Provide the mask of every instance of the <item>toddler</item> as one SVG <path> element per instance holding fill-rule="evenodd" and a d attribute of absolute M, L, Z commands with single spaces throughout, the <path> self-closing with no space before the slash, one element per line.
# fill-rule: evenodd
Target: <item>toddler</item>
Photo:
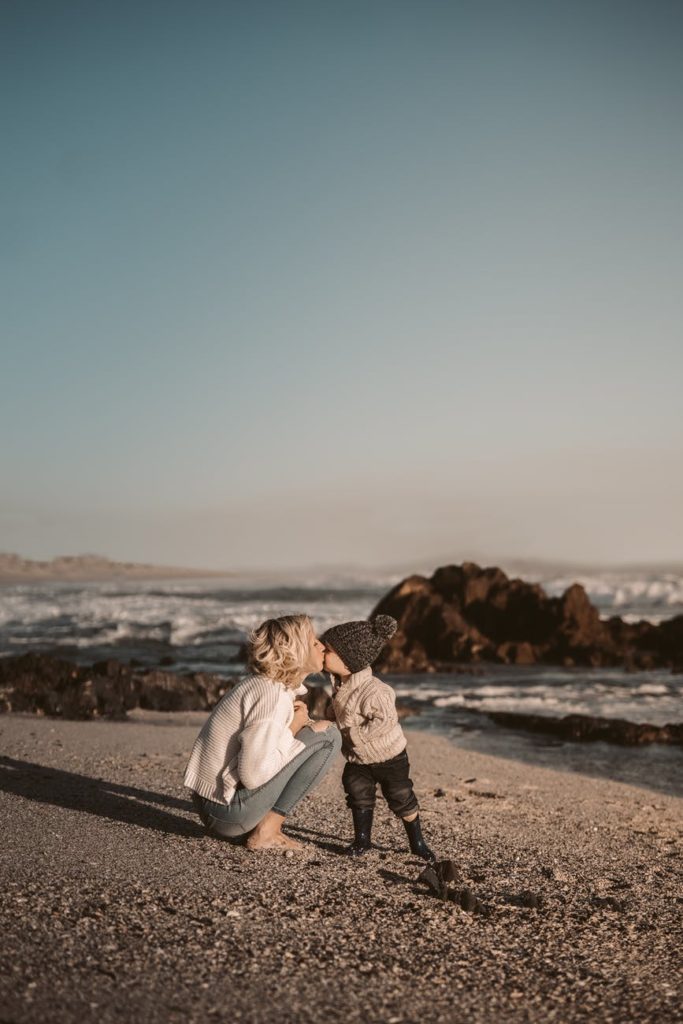
<path fill-rule="evenodd" d="M 391 810 L 403 821 L 408 837 L 411 853 L 433 863 L 435 857 L 422 837 L 418 804 L 410 777 L 405 735 L 399 723 L 395 705 L 395 693 L 391 687 L 374 676 L 370 667 L 397 628 L 397 621 L 388 615 L 378 615 L 374 620 L 347 622 L 328 629 L 320 638 L 326 648 L 324 668 L 333 675 L 333 710 L 342 738 L 342 751 L 347 761 L 342 778 L 347 804 L 352 812 L 355 838 L 348 852 L 353 856 L 359 856 L 370 850 L 373 813 L 377 782 Z"/>

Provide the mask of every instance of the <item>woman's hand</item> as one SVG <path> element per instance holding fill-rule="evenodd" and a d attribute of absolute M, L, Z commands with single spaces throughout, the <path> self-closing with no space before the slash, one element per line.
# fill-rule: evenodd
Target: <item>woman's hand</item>
<path fill-rule="evenodd" d="M 289 727 L 294 736 L 304 727 L 308 724 L 310 720 L 307 705 L 302 701 L 298 700 L 294 702 L 294 715 L 291 722 L 289 723 Z"/>
<path fill-rule="evenodd" d="M 318 720 L 320 721 L 309 722 L 309 727 L 312 731 L 317 732 L 323 732 L 327 730 L 332 724 L 331 722 L 323 720 Z"/>

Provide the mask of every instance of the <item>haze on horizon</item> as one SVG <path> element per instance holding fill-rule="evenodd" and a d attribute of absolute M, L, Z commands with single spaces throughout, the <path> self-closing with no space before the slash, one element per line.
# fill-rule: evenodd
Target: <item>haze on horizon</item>
<path fill-rule="evenodd" d="M 660 3 L 319 3 L 26 2 L 0 10 L 0 74 L 6 145 L 0 168 L 3 339 L 0 362 L 0 549 L 33 558 L 92 551 L 120 560 L 220 569 L 277 569 L 322 565 L 405 565 L 441 557 L 592 563 L 683 562 L 683 316 L 683 61 L 683 7 Z"/>

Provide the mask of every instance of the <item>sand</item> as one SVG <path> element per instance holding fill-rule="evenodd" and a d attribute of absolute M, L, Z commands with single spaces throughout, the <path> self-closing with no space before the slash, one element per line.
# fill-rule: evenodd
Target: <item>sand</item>
<path fill-rule="evenodd" d="M 341 855 L 351 828 L 340 785 L 342 760 L 292 818 L 288 830 L 307 844 L 304 854 L 252 853 L 204 834 L 181 787 L 182 770 L 203 716 L 136 713 L 131 722 L 70 722 L 18 715 L 0 717 L 0 789 L 3 967 L 0 978 L 0 1022 L 172 1021 L 333 1022 L 626 1022 L 683 1020 L 681 983 L 683 806 L 674 791 L 682 775 L 680 753 L 628 782 L 615 781 L 614 758 L 599 747 L 544 749 L 537 759 L 500 735 L 489 753 L 466 748 L 432 733 L 410 729 L 409 750 L 427 838 L 440 855 L 454 859 L 463 875 L 456 892 L 466 887 L 481 901 L 483 913 L 466 912 L 456 901 L 440 901 L 417 879 L 423 867 L 407 851 L 403 830 L 381 802 L 376 813 L 376 849 L 358 862 Z M 538 898 L 538 910 L 518 905 L 525 889 Z M 618 756 L 633 764 L 628 750 Z"/>
<path fill-rule="evenodd" d="M 104 582 L 127 580 L 142 582 L 160 580 L 227 578 L 236 574 L 231 573 L 129 562 L 117 562 L 101 556 L 89 555 L 63 556 L 44 561 L 23 558 L 19 555 L 0 552 L 0 584 L 71 582 L 75 583 Z"/>

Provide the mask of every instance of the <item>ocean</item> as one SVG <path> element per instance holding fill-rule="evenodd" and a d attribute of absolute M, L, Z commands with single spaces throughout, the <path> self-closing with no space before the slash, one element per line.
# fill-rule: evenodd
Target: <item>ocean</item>
<path fill-rule="evenodd" d="M 381 574 L 365 577 L 320 576 L 286 582 L 242 579 L 88 583 L 25 583 L 0 586 L 0 657 L 30 651 L 51 652 L 84 664 L 109 657 L 150 666 L 167 665 L 173 671 L 204 671 L 232 675 L 240 671 L 239 652 L 247 632 L 265 618 L 293 612 L 308 612 L 319 632 L 336 622 L 367 616 L 378 601 L 401 577 Z M 683 720 L 683 677 L 664 670 L 631 673 L 612 669 L 589 670 L 539 667 L 476 666 L 467 674 L 390 677 L 400 697 L 408 698 L 421 710 L 426 724 L 459 726 L 475 721 L 477 712 L 501 710 L 558 715 L 577 712 L 658 724 Z M 560 594 L 571 582 L 580 581 L 604 617 L 617 614 L 631 621 L 643 618 L 655 622 L 683 612 L 683 575 L 675 573 L 633 573 L 621 572 L 537 577 L 550 595 Z"/>

